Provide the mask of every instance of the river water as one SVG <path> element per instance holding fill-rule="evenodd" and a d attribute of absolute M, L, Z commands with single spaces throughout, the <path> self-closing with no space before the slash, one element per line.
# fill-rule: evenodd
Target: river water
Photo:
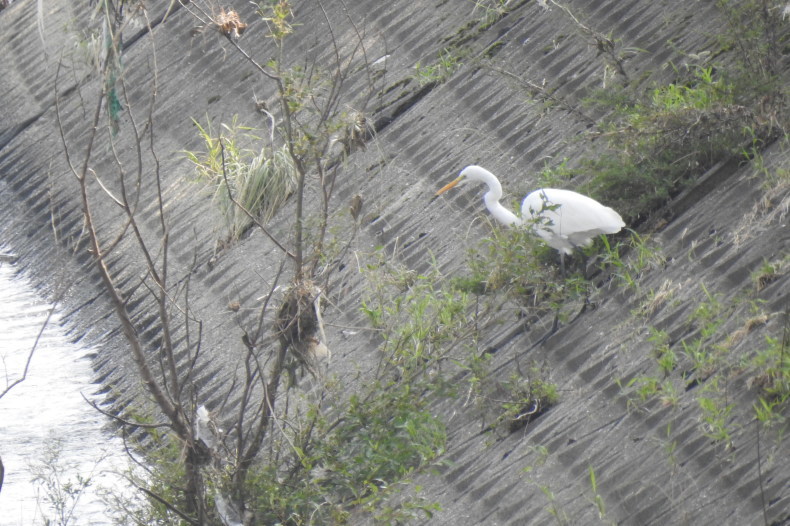
<path fill-rule="evenodd" d="M 70 342 L 60 326 L 56 307 L 30 359 L 26 379 L 0 398 L 0 456 L 5 467 L 5 479 L 0 492 L 0 526 L 23 526 L 44 524 L 47 517 L 55 524 L 84 525 L 106 525 L 112 523 L 101 496 L 109 487 L 118 492 L 122 486 L 121 477 L 116 473 L 126 465 L 121 441 L 106 431 L 107 418 L 93 409 L 83 397 L 100 402 L 95 393 L 99 387 L 91 382 L 90 356 L 95 350 Z M 12 382 L 21 376 L 37 336 L 52 309 L 25 280 L 14 275 L 13 267 L 8 262 L 0 262 L 0 393 Z M 51 459 L 49 471 L 42 465 L 47 458 Z M 69 497 L 68 487 L 79 491 Z M 38 482 L 33 481 L 37 474 L 44 475 Z M 52 504 L 59 499 L 62 504 L 58 507 Z M 85 480 L 91 481 L 83 490 Z"/>

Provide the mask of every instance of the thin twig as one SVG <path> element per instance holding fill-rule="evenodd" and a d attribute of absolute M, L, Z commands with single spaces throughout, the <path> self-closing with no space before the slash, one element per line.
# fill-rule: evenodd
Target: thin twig
<path fill-rule="evenodd" d="M 28 354 L 22 376 L 18 378 L 9 384 L 7 386 L 0 394 L 0 399 L 16 386 L 26 380 L 32 359 L 34 355 L 44 331 L 48 325 L 51 318 L 54 313 L 57 304 L 59 300 L 59 297 L 48 311 L 45 319 L 38 332 L 31 348 Z"/>
<path fill-rule="evenodd" d="M 128 482 L 136 488 L 144 493 L 149 497 L 158 502 L 177 515 L 188 523 L 195 526 L 200 526 L 201 523 L 190 517 L 184 512 L 182 511 L 173 504 L 162 497 L 143 486 L 139 485 L 136 481 L 126 476 Z"/>
<path fill-rule="evenodd" d="M 169 423 L 151 424 L 146 424 L 127 420 L 114 413 L 105 410 L 99 407 L 98 403 L 92 400 L 88 399 L 84 393 L 80 392 L 82 397 L 94 410 L 124 426 L 136 427 L 144 429 L 149 429 L 170 428 Z"/>

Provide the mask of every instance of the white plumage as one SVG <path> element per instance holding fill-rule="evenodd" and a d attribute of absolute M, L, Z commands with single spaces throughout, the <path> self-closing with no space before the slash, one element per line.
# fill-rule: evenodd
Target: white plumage
<path fill-rule="evenodd" d="M 625 225 L 620 215 L 614 210 L 601 204 L 590 197 L 568 190 L 548 188 L 539 189 L 528 194 L 522 203 L 521 218 L 501 205 L 502 187 L 496 176 L 484 168 L 472 165 L 464 168 L 456 179 L 437 191 L 437 196 L 458 185 L 470 181 L 478 181 L 487 184 L 488 190 L 484 196 L 485 205 L 496 220 L 508 226 L 520 226 L 526 223 L 534 225 L 534 232 L 550 246 L 563 254 L 571 254 L 574 248 L 589 245 L 596 236 L 603 234 L 611 234 L 619 232 Z"/>

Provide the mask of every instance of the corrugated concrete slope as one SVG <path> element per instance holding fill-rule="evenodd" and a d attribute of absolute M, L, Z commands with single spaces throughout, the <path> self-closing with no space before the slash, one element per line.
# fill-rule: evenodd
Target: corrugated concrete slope
<path fill-rule="evenodd" d="M 593 299 L 596 306 L 562 329 L 543 346 L 531 349 L 543 328 L 527 331 L 516 314 L 504 310 L 502 323 L 479 344 L 494 350 L 496 372 L 503 382 L 520 363 L 543 362 L 561 389 L 561 403 L 520 432 L 504 436 L 484 434 L 481 415 L 458 400 L 436 406 L 449 424 L 448 466 L 437 476 L 421 477 L 425 496 L 443 505 L 431 524 L 545 524 L 564 519 L 570 524 L 742 524 L 785 523 L 790 519 L 789 458 L 785 443 L 775 436 L 760 436 L 747 410 L 755 395 L 735 371 L 730 395 L 740 409 L 732 420 L 734 448 L 725 450 L 700 433 L 700 412 L 690 391 L 668 408 L 655 401 L 634 407 L 618 385 L 655 368 L 647 326 L 658 326 L 678 338 L 695 329 L 686 321 L 707 290 L 725 300 L 752 295 L 749 275 L 763 262 L 788 253 L 787 192 L 777 191 L 768 203 L 752 166 L 711 173 L 705 188 L 666 214 L 671 219 L 652 240 L 668 262 L 640 280 L 641 294 L 608 286 Z M 349 77 L 350 103 L 378 125 L 376 137 L 343 168 L 334 204 L 343 237 L 353 230 L 346 211 L 348 199 L 358 192 L 365 201 L 364 222 L 353 248 L 363 254 L 382 244 L 387 255 L 420 272 L 428 268 L 433 255 L 446 273 L 463 271 L 467 247 L 485 231 L 470 218 L 482 208 L 477 187 L 428 205 L 428 197 L 467 164 L 478 163 L 498 173 L 511 199 L 534 187 L 543 164 L 576 159 L 599 144 L 584 135 L 590 124 L 585 116 L 539 99 L 522 81 L 549 88 L 555 98 L 575 104 L 605 83 L 619 82 L 590 38 L 558 7 L 546 11 L 535 2 L 518 2 L 507 15 L 484 31 L 479 24 L 483 14 L 472 2 L 381 2 L 370 0 L 347 6 L 327 1 L 332 33 L 346 50 L 362 35 L 368 63 L 388 56 L 372 98 L 363 105 L 368 78 L 362 73 Z M 76 185 L 64 162 L 53 96 L 57 57 L 66 54 L 58 82 L 65 135 L 72 146 L 85 143 L 96 86 L 74 55 L 74 29 L 86 22 L 87 2 L 51 2 L 43 16 L 44 55 L 37 28 L 35 1 L 18 1 L 0 14 L 2 108 L 0 112 L 0 191 L 2 240 L 20 255 L 20 266 L 50 291 L 71 283 L 65 302 L 75 337 L 86 335 L 103 345 L 95 363 L 98 376 L 120 409 L 140 397 L 123 341 L 85 249 Z M 201 192 L 181 151 L 200 147 L 191 118 L 228 122 L 235 113 L 245 125 L 265 126 L 266 118 L 255 111 L 254 97 L 271 102 L 272 87 L 214 31 L 191 32 L 199 23 L 182 7 L 156 26 L 157 93 L 155 143 L 168 208 L 173 282 L 190 279 L 191 308 L 204 325 L 203 359 L 198 363 L 198 398 L 216 406 L 242 351 L 240 326 L 250 321 L 276 273 L 280 252 L 257 231 L 230 250 L 214 253 L 219 221 L 209 196 Z M 662 82 L 672 78 L 664 65 L 689 60 L 685 54 L 708 50 L 724 25 L 712 2 L 599 1 L 566 4 L 587 26 L 612 37 L 627 58 L 623 65 L 632 83 Z M 309 2 L 296 3 L 297 27 L 289 59 L 332 62 L 329 27 L 322 11 Z M 329 371 L 351 383 L 375 361 L 376 340 L 334 329 L 327 334 L 334 357 Z M 123 62 L 133 108 L 142 123 L 152 79 L 152 41 L 130 38 Z M 325 317 L 333 325 L 357 327 L 365 323 L 358 311 L 362 280 L 353 257 L 348 257 Z M 780 335 L 789 279 L 785 275 L 755 296 L 773 316 L 740 344 L 743 353 L 759 348 L 766 335 Z M 444 48 L 456 43 L 468 50 L 461 67 L 444 83 L 419 87 L 414 79 L 415 63 L 430 64 Z M 124 243 L 112 254 L 112 269 L 127 289 L 139 280 L 139 255 Z M 275 52 L 260 20 L 252 24 L 239 43 L 263 62 Z M 152 305 L 139 293 L 130 299 L 137 323 L 152 343 L 161 335 L 147 314 Z M 671 288 L 674 297 L 647 316 L 631 316 L 645 302 L 644 292 Z M 105 234 L 117 231 L 122 216 L 106 199 L 94 209 Z M 104 138 L 96 144 L 96 173 L 114 173 L 108 144 Z M 787 154 L 778 143 L 765 152 L 768 165 L 787 167 Z M 588 472 L 592 466 L 607 515 L 600 519 Z M 273 233 L 288 238 L 287 209 L 271 223 Z M 152 214 L 143 224 L 145 237 L 156 241 L 160 227 Z M 150 208 L 156 187 L 142 184 L 140 206 Z M 728 318 L 736 331 L 749 305 L 742 303 Z M 119 137 L 122 159 L 135 160 L 128 137 Z M 150 177 L 155 159 L 146 152 L 143 172 Z M 244 20 L 254 21 L 251 6 L 237 5 Z M 242 304 L 237 314 L 225 308 L 233 300 Z"/>

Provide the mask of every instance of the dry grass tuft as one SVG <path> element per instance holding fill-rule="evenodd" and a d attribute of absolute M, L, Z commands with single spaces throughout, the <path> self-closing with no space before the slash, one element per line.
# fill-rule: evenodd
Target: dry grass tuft
<path fill-rule="evenodd" d="M 246 23 L 242 22 L 237 12 L 232 9 L 226 12 L 223 7 L 218 15 L 216 15 L 212 21 L 222 34 L 229 37 L 232 36 L 236 38 L 243 34 L 247 27 Z"/>
<path fill-rule="evenodd" d="M 732 348 L 742 341 L 745 337 L 755 329 L 766 324 L 769 318 L 767 314 L 761 314 L 747 320 L 742 327 L 731 333 L 724 344 L 725 348 Z"/>

